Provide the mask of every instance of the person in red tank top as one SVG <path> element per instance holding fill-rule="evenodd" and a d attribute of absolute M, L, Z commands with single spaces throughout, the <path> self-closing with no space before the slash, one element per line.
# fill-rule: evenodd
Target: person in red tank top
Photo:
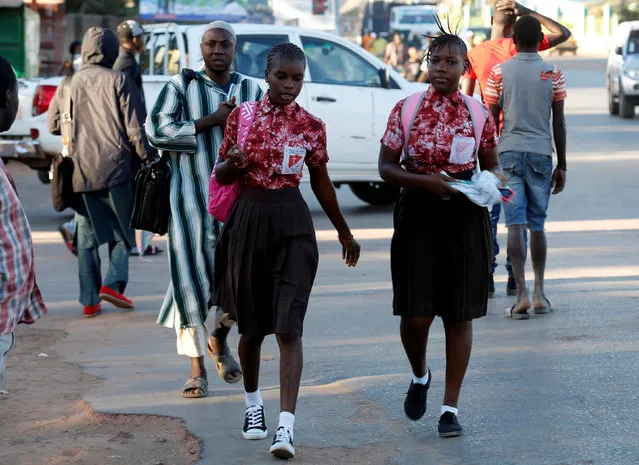
<path fill-rule="evenodd" d="M 497 65 L 509 60 L 517 53 L 513 38 L 514 32 L 513 27 L 518 17 L 528 15 L 537 19 L 550 33 L 544 36 L 539 46 L 539 51 L 547 50 L 565 41 L 571 36 L 571 32 L 564 26 L 553 20 L 519 4 L 514 0 L 497 0 L 492 23 L 491 39 L 469 51 L 468 57 L 471 67 L 462 78 L 462 93 L 473 96 L 476 82 L 479 81 L 482 98 L 492 69 Z M 494 295 L 495 290 L 493 277 L 497 264 L 496 259 L 500 249 L 497 240 L 497 226 L 501 212 L 501 204 L 496 204 L 491 210 L 490 218 L 493 232 L 494 252 L 489 284 L 489 296 Z M 507 295 L 517 295 L 516 286 L 509 259 L 505 262 L 508 273 Z M 499 127 L 503 127 L 503 112 L 500 116 Z"/>

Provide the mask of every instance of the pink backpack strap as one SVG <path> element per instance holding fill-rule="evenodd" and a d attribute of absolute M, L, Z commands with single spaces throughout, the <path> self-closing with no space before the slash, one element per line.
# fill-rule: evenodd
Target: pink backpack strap
<path fill-rule="evenodd" d="M 240 110 L 238 125 L 238 129 L 237 142 L 241 149 L 243 149 L 255 117 L 257 105 L 257 102 L 251 101 L 253 102 L 245 102 L 240 105 Z"/>
<path fill-rule="evenodd" d="M 482 134 L 487 121 L 487 113 L 483 104 L 471 96 L 463 95 L 463 97 L 470 113 L 476 141 L 475 150 L 475 155 L 478 159 L 478 154 L 481 143 Z M 477 167 L 479 167 L 479 163 L 477 159 Z"/>
<path fill-rule="evenodd" d="M 401 121 L 405 139 L 404 144 L 404 151 L 406 158 L 408 148 L 409 136 L 413 126 L 415 118 L 423 100 L 425 98 L 426 92 L 419 92 L 413 94 L 406 98 L 401 110 Z"/>

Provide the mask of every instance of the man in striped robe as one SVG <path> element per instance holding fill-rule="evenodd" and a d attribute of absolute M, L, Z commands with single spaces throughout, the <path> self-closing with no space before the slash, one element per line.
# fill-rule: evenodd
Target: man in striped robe
<path fill-rule="evenodd" d="M 191 376 L 181 391 L 184 397 L 205 397 L 208 391 L 207 375 L 203 356 L 208 352 L 215 362 L 220 375 L 226 382 L 238 382 L 242 376 L 240 368 L 233 358 L 226 342 L 229 328 L 216 322 L 216 328 L 209 338 L 205 323 L 213 299 L 214 246 L 221 225 L 212 219 L 207 210 L 209 180 L 223 137 L 224 124 L 232 109 L 243 102 L 260 100 L 263 94 L 257 82 L 231 71 L 236 49 L 235 32 L 229 24 L 217 20 L 206 28 L 201 38 L 201 49 L 204 65 L 202 69 L 194 73 L 185 72 L 172 78 L 164 87 L 147 119 L 146 130 L 149 142 L 158 149 L 169 153 L 173 170 L 170 190 L 171 216 L 169 228 L 169 258 L 171 281 L 158 320 L 159 324 L 176 329 L 178 354 L 191 357 Z"/>

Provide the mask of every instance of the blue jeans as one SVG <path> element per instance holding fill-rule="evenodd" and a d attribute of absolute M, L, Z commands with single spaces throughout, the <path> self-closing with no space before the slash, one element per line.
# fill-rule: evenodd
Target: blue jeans
<path fill-rule="evenodd" d="M 530 231 L 543 231 L 547 214 L 547 210 L 551 193 L 552 177 L 552 156 L 541 154 L 509 151 L 501 154 L 500 159 L 509 186 L 515 193 L 514 197 L 510 202 L 503 204 L 506 217 L 506 225 L 526 225 Z"/>
<path fill-rule="evenodd" d="M 89 217 L 79 212 L 76 214 L 78 266 L 80 293 L 79 301 L 84 306 L 95 306 L 100 302 L 99 291 L 102 285 L 110 288 L 119 293 L 123 293 L 128 282 L 128 275 L 130 250 L 125 241 L 114 241 L 108 243 L 110 264 L 104 282 L 102 282 L 101 269 L 101 261 L 99 253 L 99 246 Z"/>

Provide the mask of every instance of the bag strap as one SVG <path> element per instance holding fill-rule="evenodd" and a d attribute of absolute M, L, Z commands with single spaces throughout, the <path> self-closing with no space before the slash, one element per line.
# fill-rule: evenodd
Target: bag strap
<path fill-rule="evenodd" d="M 471 116 L 475 138 L 475 148 L 476 168 L 476 172 L 480 171 L 478 154 L 480 148 L 482 135 L 487 121 L 487 115 L 486 110 L 482 103 L 481 103 L 473 97 L 465 95 L 463 95 L 464 100 Z"/>
<path fill-rule="evenodd" d="M 257 102 L 253 101 L 249 102 L 245 102 L 240 105 L 238 125 L 238 129 L 237 142 L 241 149 L 243 150 L 249 133 L 253 123 L 256 114 Z"/>
<path fill-rule="evenodd" d="M 406 98 L 401 110 L 401 121 L 405 139 L 404 144 L 404 163 L 408 157 L 408 148 L 409 136 L 413 126 L 415 118 L 423 100 L 426 96 L 426 92 L 419 92 L 413 94 Z"/>

